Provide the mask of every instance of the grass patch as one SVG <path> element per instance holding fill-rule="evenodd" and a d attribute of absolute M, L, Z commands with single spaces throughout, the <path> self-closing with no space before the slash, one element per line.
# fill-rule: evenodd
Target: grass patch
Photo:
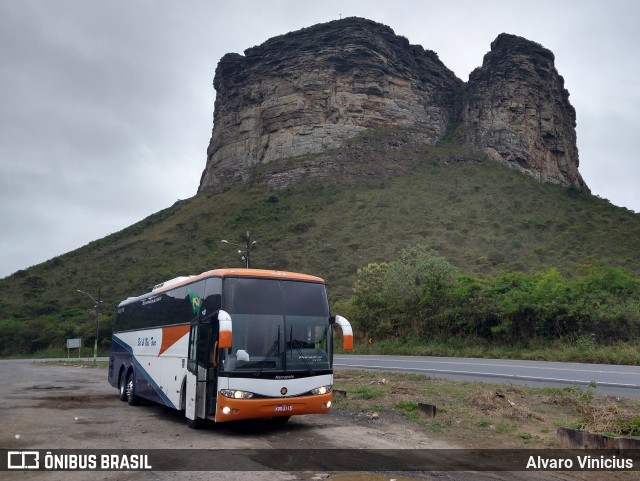
<path fill-rule="evenodd" d="M 359 386 L 352 392 L 352 398 L 359 400 L 367 400 L 376 399 L 384 396 L 384 392 L 382 389 L 365 386 Z"/>
<path fill-rule="evenodd" d="M 108 361 L 98 361 L 94 364 L 93 360 L 51 360 L 49 361 L 37 361 L 36 364 L 53 365 L 65 366 L 70 367 L 93 368 L 98 368 L 103 369 L 108 367 L 109 363 Z"/>
<path fill-rule="evenodd" d="M 362 339 L 354 344 L 354 354 L 404 355 L 448 357 L 463 357 L 493 359 L 514 359 L 544 361 L 593 363 L 623 365 L 640 365 L 640 350 L 635 342 L 624 342 L 608 345 L 595 343 L 585 350 L 579 343 L 566 340 L 536 340 L 526 343 L 501 344 L 474 337 L 457 337 L 443 340 L 434 338 L 371 339 L 371 341 Z"/>
<path fill-rule="evenodd" d="M 408 401 L 402 401 L 404 402 L 395 403 L 394 408 L 408 413 L 416 413 L 417 411 L 417 403 Z"/>
<path fill-rule="evenodd" d="M 50 347 L 48 348 L 29 353 L 16 353 L 10 356 L 6 356 L 6 358 L 13 359 L 52 359 L 56 361 L 64 361 L 68 360 L 73 361 L 78 361 L 89 360 L 93 363 L 93 347 L 83 347 L 80 352 L 80 356 L 78 356 L 78 349 L 73 349 L 69 354 L 66 349 L 54 347 Z M 105 345 L 100 347 L 96 357 L 105 357 L 109 356 L 109 345 Z"/>

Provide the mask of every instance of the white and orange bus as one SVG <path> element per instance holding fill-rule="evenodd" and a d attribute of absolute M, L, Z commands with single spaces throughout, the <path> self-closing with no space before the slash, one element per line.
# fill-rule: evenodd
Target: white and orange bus
<path fill-rule="evenodd" d="M 331 407 L 333 378 L 333 329 L 336 324 L 342 326 L 344 350 L 353 349 L 353 335 L 349 321 L 339 316 L 330 316 L 325 283 L 321 278 L 297 273 L 250 269 L 217 269 L 196 276 L 180 277 L 157 285 L 149 293 L 123 301 L 118 305 L 110 353 L 108 378 L 111 385 L 119 389 L 119 398 L 134 406 L 142 398 L 183 410 L 190 426 L 196 428 L 206 419 L 218 422 L 257 418 L 271 418 L 284 423 L 291 415 L 327 413 Z"/>

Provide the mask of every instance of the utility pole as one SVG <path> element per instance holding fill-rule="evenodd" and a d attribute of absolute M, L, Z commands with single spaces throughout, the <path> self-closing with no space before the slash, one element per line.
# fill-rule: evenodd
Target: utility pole
<path fill-rule="evenodd" d="M 256 241 L 251 242 L 250 232 L 248 230 L 246 236 L 245 240 L 246 248 L 245 246 L 246 267 L 247 269 L 250 268 L 250 260 L 251 250 Z"/>
<path fill-rule="evenodd" d="M 77 292 L 82 293 L 86 295 L 94 302 L 95 306 L 96 336 L 95 334 L 93 363 L 95 367 L 97 364 L 98 337 L 99 335 L 99 308 L 101 301 L 101 290 L 99 287 L 98 294 L 98 298 L 97 300 L 87 292 L 78 289 Z"/>

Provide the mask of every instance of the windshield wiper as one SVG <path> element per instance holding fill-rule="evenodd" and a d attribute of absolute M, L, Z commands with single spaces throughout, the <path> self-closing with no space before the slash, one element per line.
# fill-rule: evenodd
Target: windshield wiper
<path fill-rule="evenodd" d="M 280 329 L 278 325 L 277 329 L 278 333 L 276 341 L 272 345 L 268 351 L 265 355 L 265 357 L 259 367 L 255 374 L 256 377 L 259 376 L 266 365 L 268 360 L 279 350 L 280 338 Z"/>
<path fill-rule="evenodd" d="M 309 372 L 310 376 L 311 375 L 315 374 L 313 370 L 300 349 L 297 344 L 297 343 L 302 341 L 295 340 L 294 342 L 292 334 L 293 326 L 291 326 L 290 333 L 290 346 L 296 350 L 300 356 Z"/>

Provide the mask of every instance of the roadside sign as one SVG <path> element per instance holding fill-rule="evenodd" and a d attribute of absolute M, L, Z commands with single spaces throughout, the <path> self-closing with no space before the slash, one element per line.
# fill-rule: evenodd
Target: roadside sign
<path fill-rule="evenodd" d="M 78 349 L 78 358 L 80 358 L 80 354 L 82 343 L 82 339 L 80 338 L 77 338 L 73 339 L 67 339 L 68 359 L 70 356 L 70 349 Z"/>

